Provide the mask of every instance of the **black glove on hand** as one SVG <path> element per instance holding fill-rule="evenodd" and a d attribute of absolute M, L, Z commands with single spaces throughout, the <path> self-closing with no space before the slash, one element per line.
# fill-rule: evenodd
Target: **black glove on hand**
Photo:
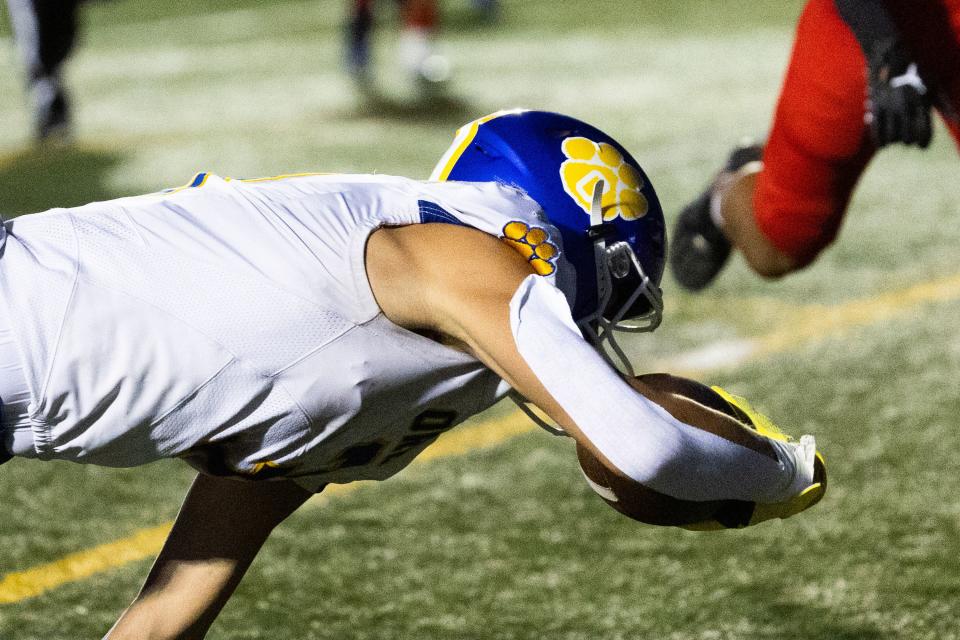
<path fill-rule="evenodd" d="M 870 127 L 873 140 L 878 149 L 896 142 L 925 148 L 929 145 L 932 135 L 931 109 L 932 105 L 931 92 L 918 74 L 917 66 L 897 42 L 878 43 L 869 59 L 868 97 L 865 121 Z"/>

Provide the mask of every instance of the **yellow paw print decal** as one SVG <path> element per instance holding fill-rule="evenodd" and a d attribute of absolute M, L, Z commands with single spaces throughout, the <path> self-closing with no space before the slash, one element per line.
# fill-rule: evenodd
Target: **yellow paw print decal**
<path fill-rule="evenodd" d="M 624 159 L 623 155 L 613 146 L 605 142 L 598 143 L 583 137 L 569 137 L 564 140 L 561 147 L 567 159 L 561 164 L 560 173 L 565 190 L 588 215 L 590 211 L 594 188 L 598 180 L 604 180 L 605 188 L 601 202 L 604 221 L 611 221 L 619 217 L 625 220 L 637 220 L 648 212 L 648 201 L 641 191 L 644 184 L 640 173 Z"/>
<path fill-rule="evenodd" d="M 552 275 L 556 269 L 555 263 L 559 253 L 558 247 L 549 241 L 549 234 L 542 228 L 528 226 L 525 222 L 513 221 L 506 224 L 503 229 L 503 241 L 518 251 L 531 265 L 537 274 L 544 276 Z"/>

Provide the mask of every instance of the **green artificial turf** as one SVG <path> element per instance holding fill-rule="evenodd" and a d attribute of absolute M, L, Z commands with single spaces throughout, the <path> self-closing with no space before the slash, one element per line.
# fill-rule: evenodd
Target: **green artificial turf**
<path fill-rule="evenodd" d="M 704 534 L 640 526 L 610 510 L 581 480 L 570 443 L 533 432 L 493 449 L 435 461 L 297 514 L 278 529 L 212 631 L 209 638 L 504 639 L 947 639 L 960 637 L 960 474 L 957 469 L 960 360 L 959 301 L 920 304 L 895 317 L 700 376 L 742 393 L 794 433 L 815 433 L 827 457 L 831 486 L 823 503 L 801 517 L 744 531 Z M 763 135 L 769 123 L 801 2 L 755 3 L 506 0 L 497 25 L 475 24 L 467 0 L 446 2 L 443 48 L 455 67 L 450 97 L 433 106 L 415 102 L 393 59 L 396 35 L 392 3 L 382 2 L 376 52 L 381 99 L 360 98 L 340 68 L 344 2 L 223 0 L 201 3 L 119 0 L 87 6 L 83 39 L 66 75 L 75 97 L 77 129 L 73 147 L 32 148 L 30 117 L 9 32 L 0 46 L 0 212 L 5 216 L 149 191 L 186 182 L 198 170 L 245 178 L 301 171 L 361 171 L 426 177 L 461 123 L 503 107 L 526 106 L 572 113 L 609 131 L 634 153 L 658 189 L 669 222 L 697 194 L 741 135 Z M 665 277 L 666 319 L 658 333 L 628 343 L 641 366 L 709 345 L 765 335 L 791 325 L 817 305 L 829 308 L 955 274 L 960 228 L 955 222 L 957 153 L 941 128 L 930 151 L 889 150 L 871 167 L 855 198 L 839 242 L 807 271 L 775 284 L 758 280 L 736 258 L 714 287 L 698 297 L 686 294 Z M 1 468 L 0 573 L 24 570 L 172 518 L 193 473 L 175 461 L 124 471 L 15 460 Z M 134 595 L 149 565 L 143 560 L 0 608 L 2 640 L 99 638 Z"/>

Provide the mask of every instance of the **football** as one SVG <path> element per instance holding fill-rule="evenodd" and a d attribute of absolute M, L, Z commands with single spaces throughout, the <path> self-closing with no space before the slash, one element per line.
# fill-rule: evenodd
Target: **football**
<path fill-rule="evenodd" d="M 714 521 L 719 517 L 724 520 L 741 506 L 746 513 L 752 510 L 753 503 L 730 501 L 695 502 L 676 499 L 648 488 L 630 478 L 596 456 L 584 446 L 577 444 L 577 457 L 583 474 L 591 488 L 612 507 L 624 515 L 644 523 L 665 526 L 685 526 Z M 627 381 L 639 392 L 668 411 L 676 418 L 689 424 L 706 426 L 717 421 L 735 420 L 747 426 L 752 426 L 748 417 L 741 414 L 712 389 L 696 381 L 668 374 L 658 373 L 639 376 Z"/>

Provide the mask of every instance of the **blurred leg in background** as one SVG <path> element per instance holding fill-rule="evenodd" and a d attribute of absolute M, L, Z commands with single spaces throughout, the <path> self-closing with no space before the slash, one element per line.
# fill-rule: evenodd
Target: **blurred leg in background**
<path fill-rule="evenodd" d="M 360 87 L 368 88 L 370 84 L 370 41 L 373 24 L 372 0 L 351 0 L 345 33 L 346 37 L 346 66 L 349 74 Z"/>
<path fill-rule="evenodd" d="M 498 0 L 472 0 L 472 5 L 484 21 L 495 22 L 499 15 L 499 4 Z"/>
<path fill-rule="evenodd" d="M 439 12 L 436 0 L 397 0 L 402 24 L 397 54 L 397 61 L 402 70 L 409 76 L 419 94 L 431 94 L 443 89 L 450 74 L 449 61 L 435 52 L 435 43 L 439 25 Z M 372 90 L 372 70 L 371 38 L 375 22 L 373 0 L 351 0 L 346 27 L 346 63 L 348 72 L 362 91 Z"/>
<path fill-rule="evenodd" d="M 434 44 L 439 25 L 439 13 L 436 0 L 399 0 L 403 24 L 399 47 L 399 60 L 403 68 L 421 91 L 430 92 L 439 88 L 448 80 L 450 70 L 448 61 L 434 51 Z"/>
<path fill-rule="evenodd" d="M 7 0 L 16 42 L 26 69 L 28 90 L 34 114 L 35 135 L 38 141 L 68 139 L 70 132 L 70 103 L 63 84 L 62 71 L 63 64 L 73 50 L 76 38 L 78 6 L 81 0 Z"/>

